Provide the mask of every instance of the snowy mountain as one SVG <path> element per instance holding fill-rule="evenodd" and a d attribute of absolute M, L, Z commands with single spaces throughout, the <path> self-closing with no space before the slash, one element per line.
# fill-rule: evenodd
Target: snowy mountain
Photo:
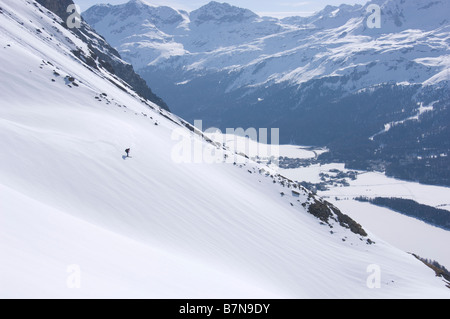
<path fill-rule="evenodd" d="M 251 161 L 212 141 L 186 122 L 137 94 L 130 86 L 95 60 L 95 68 L 85 59 L 93 56 L 88 43 L 78 35 L 80 31 L 68 29 L 60 17 L 32 0 L 0 0 L 0 73 L 0 146 L 4 151 L 0 161 L 0 258 L 0 297 L 5 298 L 340 298 L 449 298 L 449 291 L 444 282 L 419 260 L 381 240 L 333 206 L 266 166 Z M 211 161 L 179 161 L 182 140 Z M 131 147 L 131 158 L 124 156 L 124 149 Z M 238 163 L 224 162 L 225 155 Z"/>
<path fill-rule="evenodd" d="M 236 7 L 230 5 L 226 3 L 220 3 L 213 1 L 197 10 L 193 11 L 190 16 L 191 21 L 196 25 L 200 25 L 204 23 L 214 23 L 218 24 L 227 23 L 242 23 L 246 21 L 250 21 L 258 17 L 256 14 L 249 10 Z"/>
<path fill-rule="evenodd" d="M 205 73 L 226 71 L 237 76 L 227 90 L 251 86 L 259 87 L 270 84 L 285 82 L 299 84 L 324 77 L 353 75 L 351 83 L 347 83 L 348 89 L 357 90 L 370 85 L 391 82 L 430 83 L 436 74 L 448 67 L 448 47 L 445 41 L 449 33 L 448 3 L 444 1 L 429 2 L 424 0 L 404 1 L 397 0 L 374 1 L 364 7 L 359 5 L 334 7 L 329 6 L 312 17 L 280 20 L 260 17 L 248 10 L 213 2 L 189 14 L 164 7 L 152 7 L 139 0 L 122 5 L 97 5 L 83 13 L 83 17 L 98 31 L 102 34 L 140 71 L 150 65 L 160 69 L 171 68 L 182 72 L 176 80 L 188 81 Z M 382 7 L 382 29 L 369 29 L 366 24 L 367 16 L 366 8 L 375 2 Z M 355 77 L 355 73 L 367 72 L 365 76 Z M 179 49 L 167 53 L 168 46 Z M 430 64 L 430 57 L 441 59 Z M 395 66 L 398 72 L 389 72 Z"/>
<path fill-rule="evenodd" d="M 244 9 L 213 2 L 191 13 L 165 8 L 154 7 L 141 1 L 115 6 L 96 5 L 83 13 L 84 18 L 115 47 L 160 96 L 166 100 L 174 112 L 191 122 L 202 118 L 207 124 L 224 130 L 228 127 L 281 127 L 281 143 L 326 146 L 331 150 L 329 155 L 356 168 L 372 169 L 379 168 L 395 176 L 431 184 L 450 185 L 450 173 L 441 169 L 449 164 L 449 158 L 439 158 L 450 151 L 448 125 L 436 124 L 428 118 L 448 118 L 450 59 L 449 39 L 450 30 L 448 1 L 404 0 L 376 0 L 363 5 L 330 6 L 310 17 L 293 17 L 280 20 L 275 18 L 261 17 Z M 381 28 L 369 28 L 370 5 L 378 5 L 381 9 Z M 434 103 L 435 107 L 412 123 L 404 120 L 417 117 L 421 106 L 427 107 Z M 391 143 L 398 139 L 397 129 L 401 130 L 399 139 L 408 141 L 405 148 Z M 384 131 L 385 126 L 396 123 L 396 130 Z M 158 11 L 171 12 L 169 21 Z M 199 99 L 197 92 L 208 92 Z"/>

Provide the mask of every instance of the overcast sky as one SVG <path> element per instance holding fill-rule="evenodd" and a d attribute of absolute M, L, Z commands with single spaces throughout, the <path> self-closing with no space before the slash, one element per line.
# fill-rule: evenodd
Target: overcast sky
<path fill-rule="evenodd" d="M 282 17 L 299 15 L 302 16 L 306 16 L 322 9 L 327 5 L 339 5 L 344 3 L 349 4 L 364 4 L 368 2 L 368 0 L 280 0 L 276 1 L 272 0 L 215 0 L 219 2 L 226 2 L 236 6 L 249 9 L 258 14 L 264 16 Z M 170 6 L 177 9 L 182 9 L 190 12 L 210 2 L 210 0 L 144 0 L 153 5 L 163 5 Z M 94 4 L 101 3 L 119 4 L 128 2 L 128 0 L 73 0 L 76 4 L 80 5 L 82 11 L 84 11 Z"/>

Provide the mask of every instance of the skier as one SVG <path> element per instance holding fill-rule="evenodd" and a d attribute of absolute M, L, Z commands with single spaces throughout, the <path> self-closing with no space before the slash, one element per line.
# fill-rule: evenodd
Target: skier
<path fill-rule="evenodd" d="M 129 156 L 130 150 L 130 148 L 126 149 L 125 151 L 127 155 L 126 157 L 131 157 Z"/>

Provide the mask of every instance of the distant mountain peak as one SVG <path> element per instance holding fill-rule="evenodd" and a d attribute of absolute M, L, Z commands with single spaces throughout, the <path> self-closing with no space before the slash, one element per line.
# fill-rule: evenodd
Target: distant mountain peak
<path fill-rule="evenodd" d="M 230 22 L 241 22 L 250 19 L 256 18 L 259 16 L 250 10 L 234 6 L 227 3 L 220 3 L 215 1 L 211 1 L 211 2 L 196 10 L 191 13 L 191 20 L 196 22 L 197 24 L 201 24 L 205 22 L 212 21 L 223 23 Z"/>
<path fill-rule="evenodd" d="M 141 6 L 145 6 L 150 5 L 146 2 L 141 0 L 131 0 L 126 4 L 131 5 Z"/>

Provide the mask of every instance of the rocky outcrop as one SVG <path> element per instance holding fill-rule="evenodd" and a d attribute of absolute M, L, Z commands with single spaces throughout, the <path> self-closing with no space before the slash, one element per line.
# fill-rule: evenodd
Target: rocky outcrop
<path fill-rule="evenodd" d="M 168 105 L 149 88 L 147 84 L 134 70 L 132 65 L 123 61 L 118 52 L 112 47 L 84 21 L 82 21 L 80 28 L 75 28 L 69 29 L 89 45 L 90 52 L 90 56 L 83 56 L 83 58 L 90 67 L 98 68 L 96 61 L 105 69 L 114 74 L 127 83 L 142 97 L 158 105 L 162 108 L 169 111 Z M 67 28 L 67 20 L 72 12 L 67 10 L 69 6 L 74 4 L 72 0 L 38 0 L 36 1 L 57 15 L 62 19 L 62 25 Z M 79 51 L 74 51 L 74 53 L 79 59 L 83 53 Z"/>

